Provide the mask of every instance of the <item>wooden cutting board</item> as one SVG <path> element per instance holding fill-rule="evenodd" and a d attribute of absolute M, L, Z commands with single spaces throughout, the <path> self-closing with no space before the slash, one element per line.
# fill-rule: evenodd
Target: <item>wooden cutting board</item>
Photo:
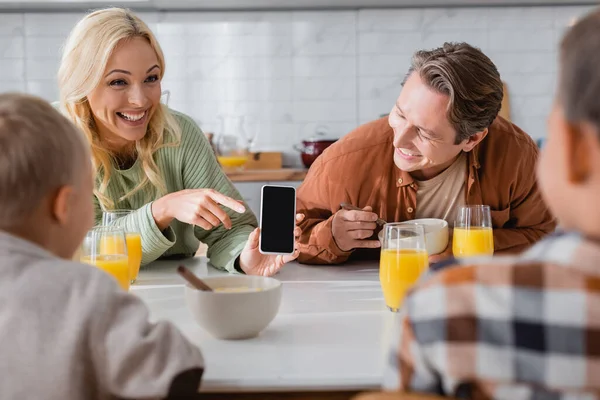
<path fill-rule="evenodd" d="M 225 170 L 225 172 L 231 181 L 236 182 L 246 182 L 269 181 L 302 181 L 306 177 L 307 171 L 303 169 L 282 168 L 273 170 L 261 169 L 255 169 L 251 170 L 247 169 L 238 170 Z"/>
<path fill-rule="evenodd" d="M 258 152 L 256 153 L 251 153 L 251 154 L 245 166 L 246 169 L 280 169 L 282 166 L 282 152 Z"/>
<path fill-rule="evenodd" d="M 506 84 L 507 83 L 503 83 L 503 88 L 504 94 L 501 107 L 499 114 L 501 116 L 507 120 L 510 121 L 510 104 L 508 88 Z"/>

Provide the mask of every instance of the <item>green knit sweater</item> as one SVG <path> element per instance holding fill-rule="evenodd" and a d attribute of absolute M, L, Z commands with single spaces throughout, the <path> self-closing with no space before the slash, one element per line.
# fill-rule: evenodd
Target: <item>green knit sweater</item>
<path fill-rule="evenodd" d="M 239 214 L 224 207 L 232 222 L 232 229 L 228 230 L 221 225 L 211 230 L 206 230 L 174 219 L 168 228 L 161 232 L 154 221 L 151 211 L 151 200 L 157 198 L 151 185 L 119 203 L 118 199 L 131 190 L 140 182 L 141 164 L 138 159 L 130 169 L 124 170 L 113 169 L 106 193 L 115 203 L 115 209 L 131 209 L 136 211 L 127 217 L 120 219 L 118 224 L 125 226 L 126 230 L 135 230 L 141 232 L 143 253 L 142 264 L 146 264 L 164 256 L 191 256 L 197 251 L 200 241 L 208 245 L 208 256 L 212 265 L 218 268 L 235 272 L 234 262 L 241 252 L 249 235 L 258 224 L 255 217 L 247 204 L 245 213 Z M 179 123 L 182 131 L 180 146 L 163 148 L 155 153 L 155 160 L 166 182 L 166 186 L 169 193 L 187 189 L 211 188 L 227 196 L 240 200 L 241 196 L 221 169 L 209 143 L 196 123 L 188 116 L 171 110 L 172 114 Z M 94 195 L 97 225 L 101 222 L 102 208 Z"/>

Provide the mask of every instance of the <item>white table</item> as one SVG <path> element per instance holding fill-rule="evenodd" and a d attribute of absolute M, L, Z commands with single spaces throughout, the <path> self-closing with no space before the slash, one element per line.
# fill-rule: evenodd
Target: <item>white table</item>
<path fill-rule="evenodd" d="M 153 263 L 140 273 L 138 281 L 132 288 L 132 292 L 142 298 L 150 308 L 152 318 L 169 320 L 181 329 L 186 336 L 202 350 L 207 367 L 203 378 L 202 391 L 209 393 L 290 392 L 354 392 L 379 388 L 390 339 L 390 332 L 395 316 L 385 308 L 378 278 L 378 264 L 360 264 L 340 266 L 309 266 L 290 263 L 275 277 L 283 282 L 282 303 L 277 317 L 257 338 L 239 341 L 225 341 L 214 339 L 196 324 L 186 306 L 183 294 L 183 281 L 174 270 L 181 262 L 200 276 L 223 273 L 208 266 L 204 258 L 198 257 L 181 261 L 161 261 Z"/>

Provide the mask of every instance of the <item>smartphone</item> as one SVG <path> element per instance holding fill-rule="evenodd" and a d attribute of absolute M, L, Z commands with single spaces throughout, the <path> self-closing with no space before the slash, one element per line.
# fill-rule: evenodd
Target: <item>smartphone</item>
<path fill-rule="evenodd" d="M 259 249 L 262 254 L 293 254 L 295 245 L 294 234 L 296 223 L 295 217 L 296 213 L 296 191 L 294 187 L 284 186 L 266 185 L 262 187 L 261 196 L 260 223 L 260 230 Z"/>

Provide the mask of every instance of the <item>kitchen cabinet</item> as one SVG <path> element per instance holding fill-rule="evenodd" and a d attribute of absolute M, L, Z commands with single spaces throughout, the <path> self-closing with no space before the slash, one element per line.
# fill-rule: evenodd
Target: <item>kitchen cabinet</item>
<path fill-rule="evenodd" d="M 301 185 L 302 181 L 257 181 L 253 182 L 234 182 L 234 185 L 250 208 L 259 220 L 260 217 L 261 189 L 263 185 L 269 185 L 292 186 L 297 188 Z"/>

